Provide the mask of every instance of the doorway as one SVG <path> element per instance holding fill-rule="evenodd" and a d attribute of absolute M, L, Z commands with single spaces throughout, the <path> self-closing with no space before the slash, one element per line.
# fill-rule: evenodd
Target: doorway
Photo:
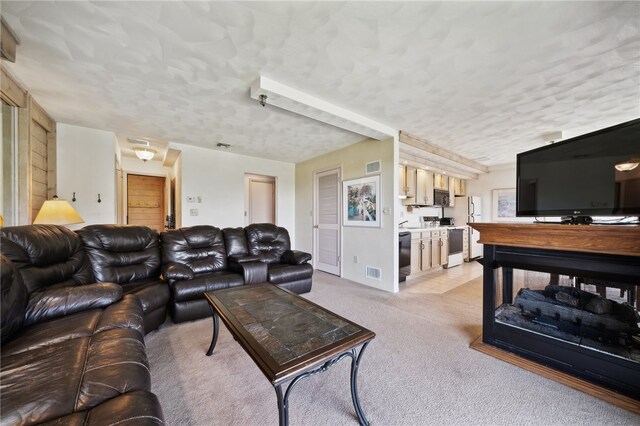
<path fill-rule="evenodd" d="M 314 173 L 314 222 L 313 231 L 315 268 L 319 270 L 340 276 L 341 263 L 340 248 L 341 243 L 340 222 L 341 211 L 340 202 L 340 193 L 341 171 L 339 167 Z"/>
<path fill-rule="evenodd" d="M 245 225 L 256 223 L 267 223 L 276 224 L 276 196 L 276 177 L 246 174 L 245 177 L 245 185 L 246 191 L 245 201 L 246 205 L 245 218 L 246 216 Z"/>
<path fill-rule="evenodd" d="M 159 232 L 164 231 L 166 206 L 165 208 L 165 202 L 166 178 L 162 177 L 132 174 L 127 174 L 127 224 L 147 226 Z"/>

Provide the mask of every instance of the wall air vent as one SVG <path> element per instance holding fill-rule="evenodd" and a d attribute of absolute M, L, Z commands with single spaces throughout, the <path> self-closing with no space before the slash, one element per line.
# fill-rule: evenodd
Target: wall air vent
<path fill-rule="evenodd" d="M 381 164 L 380 160 L 372 162 L 366 163 L 366 174 L 371 174 L 380 173 L 381 169 Z"/>
<path fill-rule="evenodd" d="M 369 266 L 366 266 L 366 277 L 369 278 L 379 280 L 381 279 L 381 270 L 382 269 Z"/>

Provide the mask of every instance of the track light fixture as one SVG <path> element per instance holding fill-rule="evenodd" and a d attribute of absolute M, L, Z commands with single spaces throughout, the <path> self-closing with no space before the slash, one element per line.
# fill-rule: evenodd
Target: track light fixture
<path fill-rule="evenodd" d="M 261 106 L 264 107 L 266 106 L 267 95 L 263 94 L 262 93 L 259 97 L 259 101 Z"/>

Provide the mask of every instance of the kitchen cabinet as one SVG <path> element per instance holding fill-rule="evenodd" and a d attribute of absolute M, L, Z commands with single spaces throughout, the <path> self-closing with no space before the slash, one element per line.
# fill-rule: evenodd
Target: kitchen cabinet
<path fill-rule="evenodd" d="M 466 195 L 466 180 L 458 178 L 449 178 L 449 186 L 453 196 L 461 196 Z"/>
<path fill-rule="evenodd" d="M 418 169 L 416 173 L 416 189 L 415 204 L 420 205 L 433 205 L 434 186 L 433 185 L 433 174 L 422 169 Z"/>
<path fill-rule="evenodd" d="M 416 192 L 416 181 L 417 169 L 411 166 L 399 165 L 398 171 L 399 179 L 399 195 L 409 197 L 412 205 L 413 203 Z"/>
<path fill-rule="evenodd" d="M 400 195 L 404 195 L 407 197 L 402 202 L 403 205 L 417 205 L 426 206 L 433 205 L 433 191 L 434 187 L 433 182 L 433 174 L 425 170 L 401 165 L 399 167 Z"/>
<path fill-rule="evenodd" d="M 411 251 L 411 274 L 432 269 L 432 247 L 431 232 L 412 232 Z"/>
<path fill-rule="evenodd" d="M 435 173 L 434 174 L 434 187 L 435 189 L 448 190 L 449 188 L 449 178 L 445 174 Z"/>
<path fill-rule="evenodd" d="M 439 266 L 444 265 L 448 263 L 448 230 L 441 230 L 439 231 L 431 231 L 431 267 Z"/>

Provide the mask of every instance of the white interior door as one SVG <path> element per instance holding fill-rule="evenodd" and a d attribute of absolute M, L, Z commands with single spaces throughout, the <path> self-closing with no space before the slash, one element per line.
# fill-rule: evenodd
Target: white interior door
<path fill-rule="evenodd" d="M 248 188 L 248 196 L 249 200 L 248 213 L 248 223 L 268 223 L 275 224 L 275 179 L 267 177 L 265 178 L 257 178 L 249 177 Z"/>
<path fill-rule="evenodd" d="M 315 268 L 336 275 L 340 276 L 340 218 L 341 214 L 340 201 L 340 168 L 315 173 L 314 182 L 314 250 Z"/>

